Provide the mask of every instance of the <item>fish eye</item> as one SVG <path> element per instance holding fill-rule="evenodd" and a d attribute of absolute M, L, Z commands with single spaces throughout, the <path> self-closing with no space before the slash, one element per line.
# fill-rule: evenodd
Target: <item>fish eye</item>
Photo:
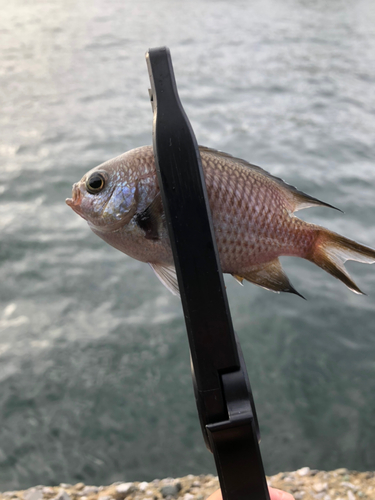
<path fill-rule="evenodd" d="M 96 194 L 98 193 L 104 188 L 105 184 L 105 180 L 104 176 L 100 173 L 96 172 L 97 173 L 94 173 L 87 179 L 86 184 L 86 188 L 88 192 L 92 194 Z"/>

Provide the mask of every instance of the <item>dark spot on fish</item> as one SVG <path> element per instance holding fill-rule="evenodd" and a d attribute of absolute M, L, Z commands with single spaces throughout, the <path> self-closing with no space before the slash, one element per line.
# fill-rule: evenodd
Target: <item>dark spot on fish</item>
<path fill-rule="evenodd" d="M 160 234 L 161 230 L 164 220 L 164 216 L 160 193 L 155 197 L 155 198 L 151 204 L 143 211 L 135 214 L 134 218 L 137 225 L 144 231 L 146 239 L 156 240 L 160 239 Z"/>
<path fill-rule="evenodd" d="M 144 212 L 135 214 L 135 221 L 140 228 L 144 231 L 146 239 L 150 239 L 155 240 L 159 239 L 159 234 L 156 227 L 151 219 L 148 214 L 146 209 Z"/>

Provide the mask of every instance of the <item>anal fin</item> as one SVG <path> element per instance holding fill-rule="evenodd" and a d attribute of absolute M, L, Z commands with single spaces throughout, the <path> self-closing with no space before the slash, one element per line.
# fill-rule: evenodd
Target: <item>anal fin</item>
<path fill-rule="evenodd" d="M 242 271 L 234 276 L 238 280 L 242 278 L 266 289 L 276 292 L 286 292 L 295 294 L 305 299 L 292 285 L 284 271 L 278 258 L 266 263 L 255 265 L 243 272 Z"/>

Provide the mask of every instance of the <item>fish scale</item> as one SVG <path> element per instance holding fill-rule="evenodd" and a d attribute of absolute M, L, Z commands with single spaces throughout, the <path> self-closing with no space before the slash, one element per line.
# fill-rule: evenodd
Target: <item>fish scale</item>
<path fill-rule="evenodd" d="M 375 263 L 375 251 L 321 227 L 304 221 L 295 216 L 294 212 L 312 206 L 334 207 L 302 192 L 258 167 L 228 154 L 200 146 L 202 164 L 220 260 L 223 272 L 230 273 L 239 281 L 246 280 L 275 292 L 288 292 L 300 295 L 291 284 L 280 264 L 279 256 L 294 256 L 309 260 L 343 282 L 354 292 L 362 293 L 346 272 L 344 264 L 348 259 L 366 263 Z M 160 192 L 157 180 L 152 146 L 145 146 L 130 151 L 91 170 L 73 188 L 72 198 L 65 201 L 71 208 L 87 221 L 93 232 L 115 248 L 138 260 L 149 263 L 162 283 L 174 294 L 178 294 L 178 286 Z"/>

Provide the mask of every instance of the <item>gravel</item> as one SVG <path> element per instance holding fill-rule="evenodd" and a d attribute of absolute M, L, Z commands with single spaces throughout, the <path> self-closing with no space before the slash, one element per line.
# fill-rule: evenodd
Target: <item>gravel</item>
<path fill-rule="evenodd" d="M 79 483 L 73 485 L 62 483 L 58 486 L 37 486 L 21 491 L 12 491 L 0 493 L 0 500 L 161 500 L 204 500 L 219 487 L 218 478 L 212 475 L 205 475 L 197 476 L 190 475 L 180 478 L 156 479 L 150 482 L 119 482 L 106 486 L 96 486 Z M 304 467 L 294 472 L 281 472 L 273 476 L 267 477 L 268 485 L 292 493 L 296 500 L 375 500 L 375 473 L 350 471 L 343 468 L 328 472 L 324 471 L 313 470 L 308 467 Z"/>

